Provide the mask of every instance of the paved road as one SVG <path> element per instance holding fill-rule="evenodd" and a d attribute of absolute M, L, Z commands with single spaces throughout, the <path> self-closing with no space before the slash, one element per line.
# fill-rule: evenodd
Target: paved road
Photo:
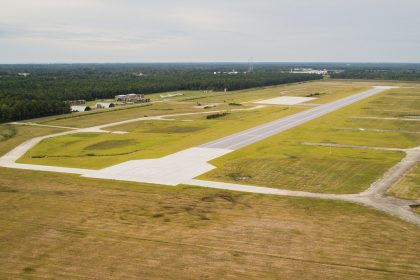
<path fill-rule="evenodd" d="M 211 142 L 202 145 L 199 147 L 209 148 L 230 149 L 235 150 L 254 143 L 294 127 L 344 107 L 361 100 L 379 93 L 393 87 L 383 86 L 377 86 L 372 89 L 326 104 L 283 118 L 237 133 Z"/>

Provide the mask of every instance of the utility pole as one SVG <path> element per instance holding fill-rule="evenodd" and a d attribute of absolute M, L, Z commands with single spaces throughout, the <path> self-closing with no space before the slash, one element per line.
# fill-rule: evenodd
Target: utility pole
<path fill-rule="evenodd" d="M 247 73 L 249 73 L 253 72 L 253 57 L 250 57 L 248 60 L 248 69 Z"/>

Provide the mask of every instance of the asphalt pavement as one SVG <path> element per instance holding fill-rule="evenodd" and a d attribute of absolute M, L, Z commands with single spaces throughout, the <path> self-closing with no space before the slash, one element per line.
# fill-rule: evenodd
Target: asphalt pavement
<path fill-rule="evenodd" d="M 243 147 L 257 142 L 274 135 L 312 120 L 361 100 L 379 93 L 393 87 L 381 86 L 377 86 L 372 89 L 337 100 L 330 103 L 321 105 L 317 107 L 286 117 L 237 133 L 211 142 L 199 146 L 201 147 L 206 148 L 214 148 L 236 150 Z"/>

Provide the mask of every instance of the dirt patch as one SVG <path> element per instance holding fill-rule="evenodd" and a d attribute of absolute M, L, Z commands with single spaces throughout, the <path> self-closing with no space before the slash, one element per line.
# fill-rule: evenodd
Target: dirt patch
<path fill-rule="evenodd" d="M 243 173 L 229 173 L 229 177 L 234 180 L 236 181 L 247 180 L 251 179 L 253 177 L 246 175 L 241 174 Z"/>

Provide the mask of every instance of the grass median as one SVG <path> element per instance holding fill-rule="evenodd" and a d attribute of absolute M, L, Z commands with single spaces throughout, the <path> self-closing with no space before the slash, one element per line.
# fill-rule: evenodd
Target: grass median
<path fill-rule="evenodd" d="M 200 177 L 204 179 L 273 187 L 294 190 L 329 193 L 357 193 L 366 189 L 389 169 L 404 157 L 404 153 L 396 151 L 374 150 L 354 148 L 305 146 L 302 142 L 367 146 L 376 147 L 410 148 L 420 146 L 420 122 L 415 120 L 384 119 L 382 113 L 372 112 L 386 112 L 391 105 L 394 111 L 409 111 L 411 115 L 416 114 L 416 108 L 420 108 L 420 100 L 419 87 L 413 87 L 390 90 L 357 103 L 265 140 L 239 150 L 212 161 L 216 169 Z M 367 116 L 380 119 L 360 119 L 355 116 Z M 406 125 L 401 127 L 401 121 Z"/>

